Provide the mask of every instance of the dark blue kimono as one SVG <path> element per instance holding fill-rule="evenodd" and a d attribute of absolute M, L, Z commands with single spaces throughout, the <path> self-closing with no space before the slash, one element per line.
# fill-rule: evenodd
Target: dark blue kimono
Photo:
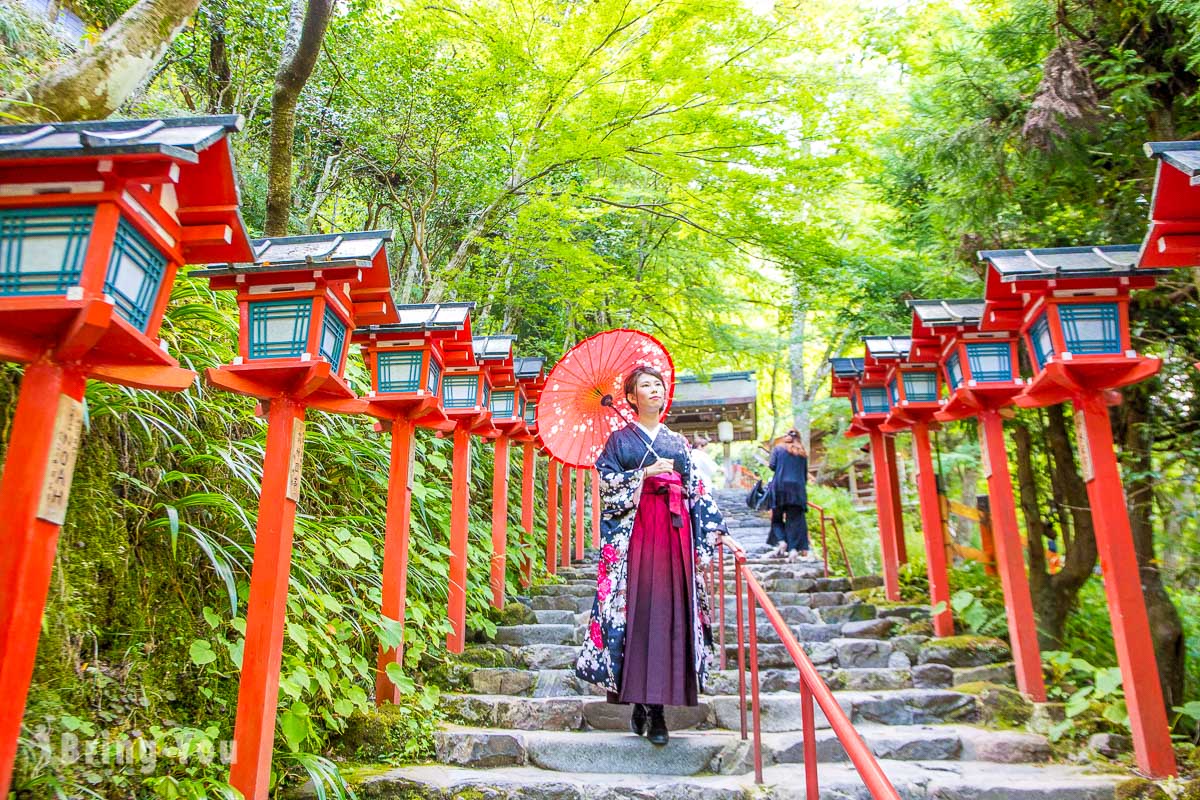
<path fill-rule="evenodd" d="M 645 469 L 659 457 L 671 459 L 683 479 L 690 511 L 694 561 L 693 620 L 697 675 L 702 686 L 712 655 L 706 630 L 710 624 L 709 604 L 703 581 L 703 570 L 711 561 L 719 535 L 728 532 L 722 517 L 710 495 L 700 493 L 700 482 L 691 467 L 687 443 L 683 436 L 660 426 L 653 441 L 634 423 L 612 433 L 596 465 L 600 479 L 602 548 L 597 580 L 597 592 L 590 618 L 589 631 L 576 662 L 575 672 L 582 679 L 613 692 L 619 692 L 624 652 L 627 611 L 628 555 Z"/>

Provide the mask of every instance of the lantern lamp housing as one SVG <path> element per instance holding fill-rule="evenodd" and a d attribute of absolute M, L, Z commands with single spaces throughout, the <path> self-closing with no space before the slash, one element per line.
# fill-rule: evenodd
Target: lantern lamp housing
<path fill-rule="evenodd" d="M 392 238 L 391 230 L 270 238 L 253 241 L 254 262 L 213 267 L 194 273 L 208 279 L 212 289 L 236 291 L 240 319 L 238 359 L 221 370 L 232 377 L 225 388 L 260 397 L 271 397 L 300 390 L 315 405 L 354 400 L 356 395 L 344 379 L 351 332 L 356 329 L 355 289 L 378 272 L 387 273 L 384 245 Z M 368 318 L 395 317 L 395 307 L 389 299 L 367 298 Z"/>
<path fill-rule="evenodd" d="M 467 354 L 471 352 L 470 314 L 473 303 L 402 304 L 396 308 L 398 322 L 360 327 L 353 332 L 352 341 L 359 345 L 372 380 L 372 389 L 367 398 L 373 414 L 385 419 L 400 416 L 414 420 L 418 426 L 444 430 L 451 429 L 443 408 L 444 375 L 448 363 L 459 366 L 468 363 Z"/>
<path fill-rule="evenodd" d="M 983 251 L 979 255 L 988 265 L 986 282 L 987 310 L 980 328 L 987 330 L 1020 319 L 1020 332 L 1035 373 L 1017 402 L 1021 405 L 1042 405 L 1069 400 L 1076 391 L 1113 389 L 1140 380 L 1160 368 L 1159 360 L 1141 357 L 1132 347 L 1129 320 L 1129 299 L 1132 289 L 1151 287 L 1161 271 L 1138 269 L 1139 245 L 1117 246 L 1025 250 Z"/>
<path fill-rule="evenodd" d="M 0 328 L 17 333 L 0 345 L 0 359 L 27 363 L 45 352 L 81 364 L 87 373 L 107 381 L 148 388 L 181 388 L 189 382 L 162 348 L 158 333 L 179 265 L 252 257 L 251 248 L 238 209 L 238 195 L 227 136 L 243 125 L 240 116 L 215 116 L 172 119 L 105 121 L 0 126 L 0 298 Z M 85 315 L 87 336 L 79 337 Z M 145 368 L 159 371 L 156 379 Z"/>
<path fill-rule="evenodd" d="M 1200 142 L 1192 141 L 1154 142 L 1145 144 L 1145 154 L 1157 160 L 1154 189 L 1150 205 L 1150 223 L 1136 262 L 1141 269 L 1200 267 Z"/>

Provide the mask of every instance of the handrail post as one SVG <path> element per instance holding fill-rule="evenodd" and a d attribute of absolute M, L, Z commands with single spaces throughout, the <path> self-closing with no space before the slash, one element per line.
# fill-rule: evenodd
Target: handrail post
<path fill-rule="evenodd" d="M 802 676 L 800 682 L 800 690 L 802 711 L 803 743 L 805 774 L 808 800 L 820 800 L 817 761 L 817 751 L 815 733 L 815 720 L 813 692 Z"/>
<path fill-rule="evenodd" d="M 761 713 L 756 620 L 757 614 L 755 596 L 747 584 L 747 594 L 749 617 L 749 629 L 752 705 L 753 739 L 755 782 L 760 785 L 764 782 L 763 773 L 761 731 Z"/>
<path fill-rule="evenodd" d="M 831 517 L 834 533 L 838 541 L 840 550 L 842 555 L 847 575 L 851 580 L 855 577 L 844 545 L 844 542 L 840 534 L 840 527 L 836 518 Z"/>
<path fill-rule="evenodd" d="M 824 577 L 829 578 L 829 565 L 827 539 L 826 520 L 826 515 L 824 509 L 820 508 L 820 516 L 822 543 L 824 571 Z"/>
<path fill-rule="evenodd" d="M 727 664 L 727 659 L 725 641 L 725 626 L 726 622 L 725 605 L 725 577 L 724 548 L 719 546 L 717 556 L 719 577 L 718 582 L 719 610 L 719 633 L 720 655 L 720 670 L 725 671 Z"/>
<path fill-rule="evenodd" d="M 745 635 L 743 624 L 744 617 L 743 613 L 742 572 L 744 561 L 740 557 L 735 559 L 735 587 L 737 626 L 738 660 L 739 692 L 740 732 L 741 740 L 746 740 L 748 735 L 746 710 Z"/>

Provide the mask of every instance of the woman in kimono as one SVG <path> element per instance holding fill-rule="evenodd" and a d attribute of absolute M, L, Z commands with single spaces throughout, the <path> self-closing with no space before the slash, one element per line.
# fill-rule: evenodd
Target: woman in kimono
<path fill-rule="evenodd" d="M 631 729 L 658 745 L 666 744 L 669 738 L 664 716 L 665 705 L 695 706 L 712 656 L 709 608 L 701 573 L 727 529 L 710 495 L 702 493 L 690 461 L 686 439 L 659 423 L 667 392 L 662 376 L 651 367 L 638 367 L 626 378 L 623 388 L 639 419 L 611 435 L 596 465 L 600 477 L 602 548 L 589 632 L 576 663 L 576 675 L 607 690 L 609 702 L 632 704 Z"/>

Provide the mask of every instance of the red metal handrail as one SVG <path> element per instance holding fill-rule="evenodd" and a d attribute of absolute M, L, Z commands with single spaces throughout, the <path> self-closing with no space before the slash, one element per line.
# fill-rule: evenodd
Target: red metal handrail
<path fill-rule="evenodd" d="M 763 784 L 760 691 L 758 660 L 757 607 L 761 607 L 798 669 L 804 743 L 803 747 L 807 797 L 811 800 L 819 800 L 814 701 L 820 708 L 874 800 L 899 800 L 898 794 L 871 751 L 858 733 L 765 591 L 751 572 L 744 549 L 729 537 L 722 537 L 717 559 L 719 574 L 715 581 L 720 594 L 721 642 L 722 669 L 725 661 L 724 642 L 724 547 L 734 555 L 738 650 L 739 704 L 742 741 L 748 738 L 746 694 L 746 643 L 749 642 L 749 651 L 755 782 Z M 745 586 L 745 604 L 742 595 L 743 581 Z"/>
<path fill-rule="evenodd" d="M 836 518 L 822 507 L 810 501 L 807 506 L 819 512 L 820 517 L 821 535 L 825 577 L 829 577 L 829 561 L 827 541 L 827 522 L 831 524 L 840 549 L 847 577 L 854 578 L 853 573 Z"/>

